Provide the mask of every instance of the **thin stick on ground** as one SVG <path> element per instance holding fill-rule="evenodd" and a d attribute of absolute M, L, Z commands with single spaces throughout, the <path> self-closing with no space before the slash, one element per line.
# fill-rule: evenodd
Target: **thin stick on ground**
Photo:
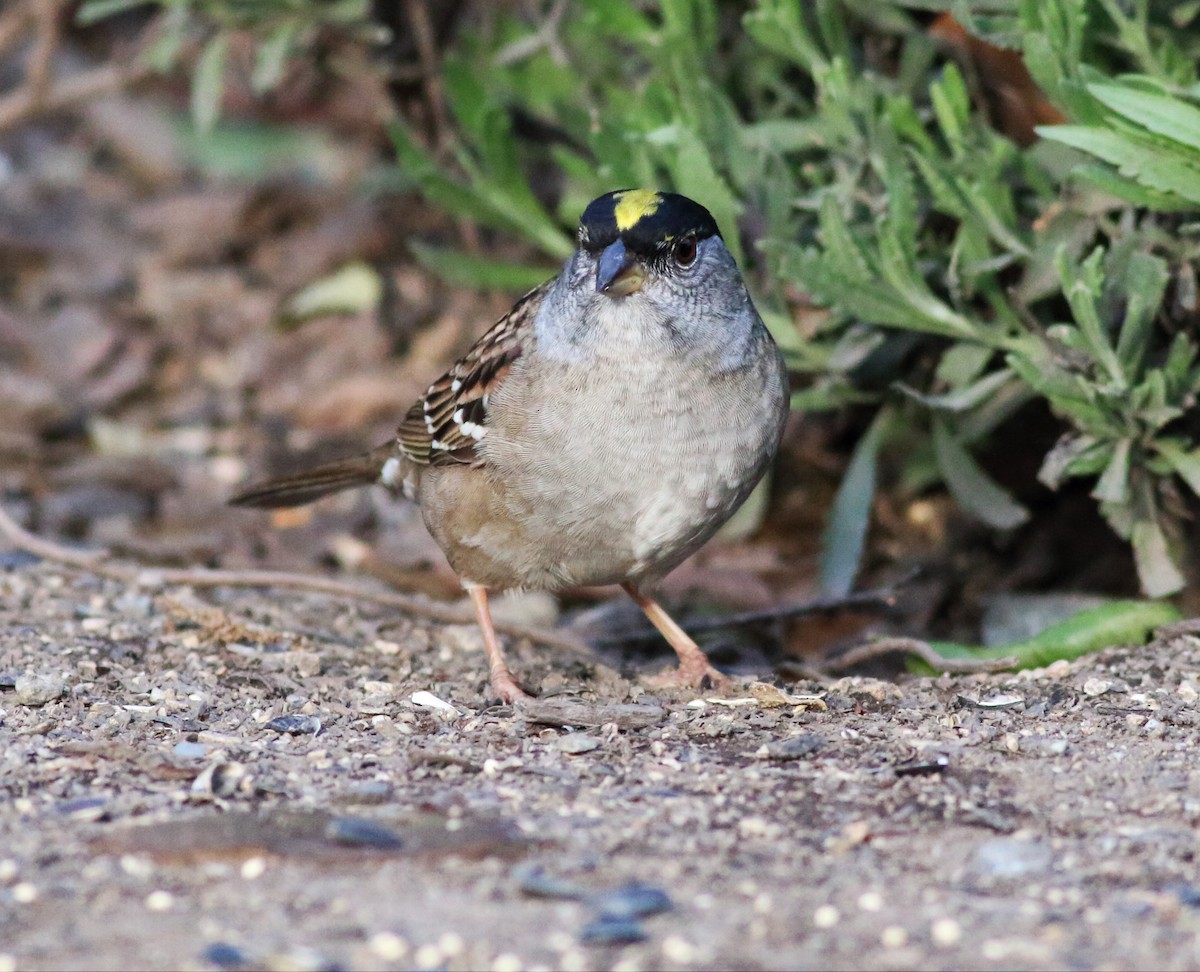
<path fill-rule="evenodd" d="M 411 616 L 443 623 L 474 624 L 474 615 L 469 607 L 435 603 L 413 595 L 371 589 L 358 584 L 314 575 L 272 570 L 225 570 L 201 568 L 161 568 L 114 560 L 104 550 L 84 550 L 45 539 L 23 528 L 0 505 L 0 533 L 15 547 L 50 562 L 83 570 L 130 585 L 148 588 L 158 588 L 175 585 L 199 587 L 261 587 L 296 589 L 362 601 L 397 609 Z M 585 653 L 589 651 L 583 641 L 567 633 L 544 628 L 496 621 L 494 627 L 498 632 L 544 645 Z"/>
<path fill-rule="evenodd" d="M 886 637 L 857 646 L 830 660 L 825 661 L 822 666 L 825 670 L 843 670 L 860 663 L 898 652 L 915 655 L 940 673 L 968 674 L 972 673 L 1005 671 L 1014 668 L 1018 663 L 1018 659 L 1014 657 L 980 659 L 950 658 L 943 657 L 927 642 L 918 639 L 903 637 Z"/>

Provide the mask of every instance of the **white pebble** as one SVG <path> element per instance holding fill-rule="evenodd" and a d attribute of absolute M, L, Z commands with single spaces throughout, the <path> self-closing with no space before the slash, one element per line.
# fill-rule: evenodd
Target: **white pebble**
<path fill-rule="evenodd" d="M 840 914 L 837 908 L 831 905 L 824 905 L 817 908 L 814 912 L 812 921 L 815 927 L 824 929 L 833 927 L 840 921 Z"/>
<path fill-rule="evenodd" d="M 520 972 L 525 967 L 525 963 L 517 956 L 510 953 L 501 953 L 494 960 L 491 966 L 492 972 Z"/>
<path fill-rule="evenodd" d="M 21 882 L 13 886 L 11 893 L 14 901 L 20 904 L 27 904 L 36 900 L 39 894 L 37 887 L 28 882 Z"/>
<path fill-rule="evenodd" d="M 267 863 L 265 858 L 261 856 L 254 856 L 245 860 L 241 866 L 239 873 L 242 879 L 248 881 L 255 880 L 260 877 L 265 873 L 267 867 Z"/>
<path fill-rule="evenodd" d="M 932 922 L 930 933 L 932 941 L 937 945 L 943 947 L 949 947 L 958 943 L 962 936 L 962 930 L 960 926 L 955 920 L 948 918 L 942 918 Z"/>
<path fill-rule="evenodd" d="M 420 947 L 416 952 L 414 958 L 414 963 L 418 969 L 432 969 L 444 964 L 444 957 L 440 949 L 436 945 L 428 944 Z"/>
<path fill-rule="evenodd" d="M 875 891 L 867 891 L 860 895 L 857 902 L 860 909 L 869 912 L 877 912 L 882 910 L 884 903 L 882 895 Z"/>
<path fill-rule="evenodd" d="M 156 890 L 147 895 L 145 901 L 145 905 L 149 911 L 162 912 L 169 911 L 174 905 L 175 901 L 174 897 L 169 891 L 163 890 Z"/>
<path fill-rule="evenodd" d="M 417 706 L 444 712 L 458 716 L 458 710 L 451 704 L 439 698 L 429 691 L 421 690 L 412 695 L 410 701 Z"/>
<path fill-rule="evenodd" d="M 908 943 L 908 935 L 906 931 L 903 927 L 892 925 L 883 929 L 880 938 L 881 943 L 884 947 L 891 948 L 897 948 L 902 947 Z"/>
<path fill-rule="evenodd" d="M 662 941 L 662 951 L 664 959 L 669 963 L 675 965 L 684 965 L 692 963 L 696 957 L 696 950 L 694 946 L 678 935 L 669 935 Z"/>
<path fill-rule="evenodd" d="M 371 952 L 384 961 L 397 962 L 403 959 L 409 953 L 409 944 L 405 938 L 393 932 L 384 931 L 372 935 L 368 942 L 368 946 Z"/>

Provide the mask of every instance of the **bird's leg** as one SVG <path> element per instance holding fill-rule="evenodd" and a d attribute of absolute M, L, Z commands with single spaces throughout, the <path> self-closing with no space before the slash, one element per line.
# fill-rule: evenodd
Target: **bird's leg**
<path fill-rule="evenodd" d="M 517 683 L 507 665 L 502 647 L 497 637 L 492 621 L 486 588 L 473 585 L 464 585 L 472 601 L 483 637 L 489 665 L 491 686 L 494 693 L 502 702 L 511 703 L 531 698 Z"/>
<path fill-rule="evenodd" d="M 674 649 L 679 658 L 679 668 L 648 680 L 657 687 L 700 687 L 706 678 L 716 687 L 729 683 L 728 677 L 713 667 L 700 647 L 667 613 L 656 600 L 643 594 L 631 583 L 623 583 L 622 587 L 639 606 L 651 622 Z"/>

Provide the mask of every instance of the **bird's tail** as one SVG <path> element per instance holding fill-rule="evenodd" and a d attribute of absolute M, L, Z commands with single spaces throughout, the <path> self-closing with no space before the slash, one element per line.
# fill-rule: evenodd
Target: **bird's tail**
<path fill-rule="evenodd" d="M 388 467 L 389 461 L 399 463 L 399 455 L 395 443 L 388 443 L 366 453 L 313 468 L 296 474 L 270 479 L 257 484 L 238 494 L 229 501 L 230 505 L 265 508 L 283 508 L 304 505 L 328 494 L 347 489 L 378 483 L 394 487 L 399 484 L 391 477 L 385 478 L 385 474 L 392 471 L 394 467 Z"/>

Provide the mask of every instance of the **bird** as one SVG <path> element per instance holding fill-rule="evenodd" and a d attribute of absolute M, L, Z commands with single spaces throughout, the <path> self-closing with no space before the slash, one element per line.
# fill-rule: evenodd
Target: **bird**
<path fill-rule="evenodd" d="M 363 454 L 251 486 L 229 501 L 236 506 L 272 508 L 302 505 L 337 490 L 378 484 L 419 504 L 423 519 L 471 599 L 485 645 L 492 694 L 506 704 L 530 698 L 512 673 L 492 623 L 489 596 L 507 590 L 557 591 L 568 587 L 618 584 L 637 604 L 678 655 L 678 666 L 656 684 L 696 688 L 728 681 L 652 594 L 656 584 L 707 541 L 729 519 L 768 470 L 780 443 L 789 408 L 788 376 L 783 356 L 760 316 L 714 218 L 703 205 L 681 194 L 645 188 L 606 192 L 587 205 L 580 218 L 576 246 L 558 275 L 527 293 L 409 407 L 394 438 Z"/>

